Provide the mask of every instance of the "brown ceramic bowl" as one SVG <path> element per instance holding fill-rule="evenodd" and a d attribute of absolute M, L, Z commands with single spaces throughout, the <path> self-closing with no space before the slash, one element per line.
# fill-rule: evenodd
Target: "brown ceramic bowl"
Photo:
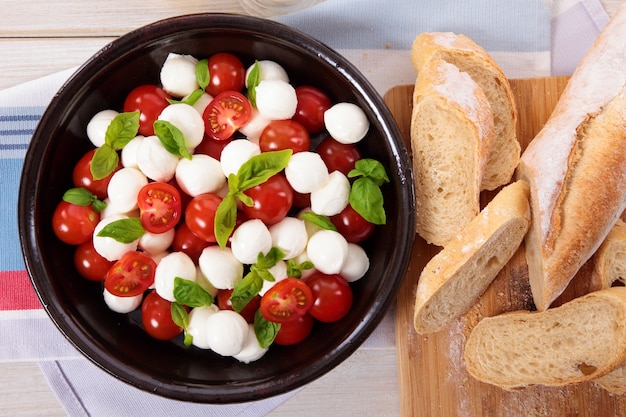
<path fill-rule="evenodd" d="M 211 403 L 241 402 L 269 397 L 295 389 L 325 374 L 351 355 L 377 326 L 394 301 L 409 260 L 414 233 L 414 198 L 409 158 L 394 120 L 381 98 L 367 80 L 343 57 L 325 45 L 296 30 L 275 22 L 237 15 L 199 14 L 172 18 L 142 27 L 110 43 L 86 62 L 55 95 L 36 129 L 25 159 L 19 193 L 19 229 L 26 266 L 36 291 L 46 311 L 66 338 L 91 361 L 115 377 L 141 389 L 166 397 L 187 401 Z M 159 83 L 159 68 L 169 51 L 204 57 L 220 51 L 233 52 L 248 66 L 255 59 L 272 59 L 285 66 L 294 84 L 312 84 L 328 92 L 334 102 L 347 101 L 358 103 L 365 111 L 371 123 L 370 133 L 360 144 L 362 154 L 378 159 L 387 167 L 391 182 L 383 187 L 388 221 L 364 245 L 370 256 L 371 268 L 365 277 L 353 284 L 354 306 L 346 317 L 333 324 L 316 324 L 312 334 L 304 343 L 290 347 L 273 346 L 262 359 L 248 365 L 196 348 L 185 348 L 180 339 L 164 342 L 150 338 L 140 327 L 141 321 L 137 314 L 123 315 L 111 312 L 102 300 L 102 285 L 81 278 L 72 266 L 73 247 L 58 242 L 51 228 L 52 214 L 65 190 L 72 187 L 71 174 L 73 165 L 91 147 L 85 133 L 87 122 L 97 111 L 107 108 L 121 108 L 124 96 L 134 87 L 145 82 Z"/>

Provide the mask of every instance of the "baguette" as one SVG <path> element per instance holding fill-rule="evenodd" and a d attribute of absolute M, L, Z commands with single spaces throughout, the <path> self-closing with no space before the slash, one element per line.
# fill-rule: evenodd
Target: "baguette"
<path fill-rule="evenodd" d="M 548 121 L 522 154 L 516 175 L 530 184 L 531 224 L 525 243 L 531 289 L 536 308 L 545 311 L 564 290 L 583 264 L 594 254 L 626 206 L 626 95 L 626 5 L 625 3 L 616 12 L 576 69 Z"/>
<path fill-rule="evenodd" d="M 469 309 L 486 289 L 519 247 L 529 226 L 530 220 L 530 212 L 528 200 L 528 185 L 521 180 L 503 188 L 469 225 L 430 260 L 422 272 L 418 282 L 414 312 L 414 329 L 421 334 L 440 331 L 451 322 Z"/>
<path fill-rule="evenodd" d="M 483 92 L 471 78 L 453 65 L 437 58 L 428 62 L 417 76 L 413 99 L 411 126 L 411 139 L 416 197 L 416 232 L 428 242 L 442 247 L 466 226 L 480 211 L 479 194 L 485 166 L 492 144 L 494 128 L 491 108 Z"/>
<path fill-rule="evenodd" d="M 508 80 L 502 71 L 485 49 L 466 36 L 449 32 L 421 33 L 412 44 L 411 60 L 418 74 L 430 59 L 442 59 L 456 66 L 462 71 L 468 73 L 484 92 L 491 106 L 494 118 L 494 137 L 492 149 L 489 155 L 481 185 L 482 190 L 493 190 L 510 182 L 519 161 L 520 153 L 520 146 L 516 133 L 516 129 L 518 114 L 514 96 Z"/>
<path fill-rule="evenodd" d="M 464 355 L 467 371 L 478 380 L 507 389 L 515 389 L 532 385 L 561 386 L 593 380 L 605 375 L 619 366 L 626 357 L 626 303 L 626 287 L 614 287 L 584 295 L 560 306 L 543 312 L 520 311 L 482 319 L 474 328 L 467 339 Z"/>
<path fill-rule="evenodd" d="M 626 224 L 622 220 L 618 220 L 592 258 L 593 268 L 591 275 L 591 290 L 597 290 L 611 287 L 615 281 L 619 281 L 623 284 L 626 284 Z"/>

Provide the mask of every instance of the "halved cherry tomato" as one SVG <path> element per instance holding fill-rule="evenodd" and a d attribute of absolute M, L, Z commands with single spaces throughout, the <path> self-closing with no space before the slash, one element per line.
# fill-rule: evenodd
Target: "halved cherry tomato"
<path fill-rule="evenodd" d="M 310 288 L 302 281 L 296 278 L 287 278 L 278 282 L 263 295 L 260 306 L 260 312 L 264 318 L 270 321 L 278 323 L 284 323 L 299 318 L 309 310 L 313 303 L 313 296 Z"/>
<path fill-rule="evenodd" d="M 338 232 L 344 236 L 349 243 L 358 243 L 368 238 L 373 232 L 375 228 L 375 225 L 364 218 L 348 204 L 339 214 L 330 217 L 331 222 L 334 224 Z"/>
<path fill-rule="evenodd" d="M 317 133 L 323 130 L 325 126 L 324 121 L 324 112 L 330 108 L 332 103 L 326 94 L 317 88 L 310 86 L 300 86 L 295 89 L 297 100 L 296 112 L 292 119 L 301 123 L 306 128 L 309 133 Z"/>
<path fill-rule="evenodd" d="M 273 342 L 278 345 L 292 345 L 300 343 L 310 335 L 314 324 L 314 320 L 310 314 L 304 314 L 304 315 L 294 320 L 288 322 L 282 323 L 280 328 Z"/>
<path fill-rule="evenodd" d="M 169 105 L 168 99 L 172 97 L 159 86 L 149 84 L 145 84 L 134 88 L 127 96 L 123 105 L 124 112 L 129 112 L 140 111 L 140 121 L 139 132 L 141 135 L 148 136 L 154 135 L 154 129 L 153 125 L 164 108 Z"/>
<path fill-rule="evenodd" d="M 310 136 L 305 127 L 300 123 L 296 121 L 287 119 L 288 120 L 276 120 L 272 121 L 265 127 L 260 136 L 259 141 L 259 146 L 262 152 L 274 151 L 288 149 L 292 149 L 294 153 L 310 150 Z"/>
<path fill-rule="evenodd" d="M 293 190 L 284 175 L 279 173 L 271 177 L 266 181 L 254 187 L 248 189 L 243 192 L 253 200 L 253 206 L 242 205 L 242 211 L 247 217 L 261 220 L 267 225 L 272 225 L 283 219 L 287 215 L 293 204 Z"/>
<path fill-rule="evenodd" d="M 110 269 L 105 280 L 105 287 L 111 294 L 122 297 L 127 296 L 135 296 L 144 292 L 153 284 L 155 275 L 156 264 L 154 260 L 144 253 L 136 251 L 131 251 L 123 255 Z"/>
<path fill-rule="evenodd" d="M 260 308 L 261 297 L 257 295 L 253 298 L 248 303 L 239 313 L 249 323 L 253 323 L 256 312 Z M 233 290 L 231 289 L 220 289 L 217 294 L 217 298 L 218 306 L 221 310 L 234 310 L 230 298 L 232 294 Z"/>
<path fill-rule="evenodd" d="M 142 303 L 141 314 L 142 324 L 145 330 L 149 335 L 158 340 L 170 340 L 182 333 L 183 329 L 174 323 L 171 313 L 171 308 L 172 302 L 164 299 L 157 294 L 156 291 L 151 291 L 145 298 Z"/>
<path fill-rule="evenodd" d="M 107 188 L 111 178 L 116 171 L 122 168 L 121 161 L 118 161 L 117 167 L 106 177 L 99 180 L 94 180 L 90 169 L 92 160 L 96 149 L 92 149 L 85 154 L 77 163 L 74 167 L 72 176 L 73 182 L 75 187 L 81 187 L 86 189 L 101 200 L 105 199 L 107 196 Z"/>
<path fill-rule="evenodd" d="M 209 58 L 207 63 L 208 67 L 210 79 L 205 91 L 213 97 L 224 91 L 241 91 L 244 87 L 246 71 L 241 61 L 234 55 L 229 53 L 221 52 L 213 55 Z"/>
<path fill-rule="evenodd" d="M 74 255 L 74 264 L 80 275 L 87 279 L 94 281 L 104 281 L 110 268 L 113 266 L 114 262 L 108 260 L 100 255 L 95 249 L 93 245 L 93 241 L 91 239 L 86 242 L 81 244 L 76 247 Z"/>
<path fill-rule="evenodd" d="M 163 233 L 175 227 L 180 219 L 182 212 L 182 207 L 180 193 L 175 187 L 169 184 L 160 182 L 151 182 L 144 186 L 138 193 L 138 206 L 140 210 L 140 216 L 143 227 L 149 232 L 154 233 Z"/>
<path fill-rule="evenodd" d="M 193 198 L 188 204 L 185 213 L 185 223 L 193 234 L 204 241 L 214 243 L 216 240 L 214 228 L 215 214 L 222 198 L 216 194 L 210 193 L 204 193 Z"/>
<path fill-rule="evenodd" d="M 247 98 L 237 91 L 224 91 L 216 96 L 209 104 L 204 111 L 203 116 L 205 124 L 205 132 L 211 138 L 218 140 L 225 140 L 230 138 L 236 131 L 250 120 L 252 112 L 252 108 Z"/>
<path fill-rule="evenodd" d="M 64 242 L 73 245 L 78 245 L 91 239 L 96 226 L 100 219 L 100 215 L 91 205 L 85 206 L 81 206 L 69 203 L 65 201 L 61 201 L 57 206 L 53 214 L 52 225 L 54 232 L 59 239 Z"/>
<path fill-rule="evenodd" d="M 309 312 L 315 319 L 324 322 L 334 322 L 339 320 L 347 314 L 352 306 L 353 296 L 351 288 L 345 279 L 337 274 L 328 275 L 318 271 L 316 271 L 302 280 L 310 287 L 314 300 Z"/>

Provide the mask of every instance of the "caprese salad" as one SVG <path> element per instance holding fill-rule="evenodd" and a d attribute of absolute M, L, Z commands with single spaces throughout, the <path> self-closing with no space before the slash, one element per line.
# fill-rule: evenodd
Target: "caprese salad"
<path fill-rule="evenodd" d="M 295 345 L 308 337 L 315 323 L 340 321 L 349 311 L 354 299 L 350 284 L 364 276 L 369 267 L 369 257 L 360 244 L 386 219 L 381 188 L 389 179 L 382 163 L 362 156 L 356 144 L 368 134 L 369 122 L 363 110 L 351 102 L 333 103 L 327 94 L 313 85 L 292 85 L 285 69 L 277 61 L 257 60 L 246 68 L 238 56 L 224 52 L 200 60 L 190 55 L 170 53 L 160 69 L 160 85 L 141 84 L 128 93 L 122 109 L 105 109 L 95 114 L 86 127 L 86 136 L 94 146 L 73 167 L 73 188 L 67 190 L 52 216 L 52 227 L 59 240 L 76 246 L 74 260 L 78 273 L 87 279 L 103 282 L 103 300 L 109 308 L 121 314 L 140 309 L 143 329 L 156 339 L 169 340 L 183 334 L 184 343 L 247 363 L 261 358 L 271 344 Z"/>

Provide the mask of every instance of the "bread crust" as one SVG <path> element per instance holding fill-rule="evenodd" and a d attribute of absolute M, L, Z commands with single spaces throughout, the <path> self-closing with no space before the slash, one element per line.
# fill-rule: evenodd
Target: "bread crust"
<path fill-rule="evenodd" d="M 549 120 L 523 153 L 517 171 L 517 177 L 525 180 L 530 184 L 532 217 L 531 227 L 526 239 L 526 250 L 531 288 L 536 308 L 545 311 L 564 290 L 580 268 L 598 248 L 626 207 L 626 108 L 626 28 L 626 7 L 620 7 L 576 69 Z"/>

